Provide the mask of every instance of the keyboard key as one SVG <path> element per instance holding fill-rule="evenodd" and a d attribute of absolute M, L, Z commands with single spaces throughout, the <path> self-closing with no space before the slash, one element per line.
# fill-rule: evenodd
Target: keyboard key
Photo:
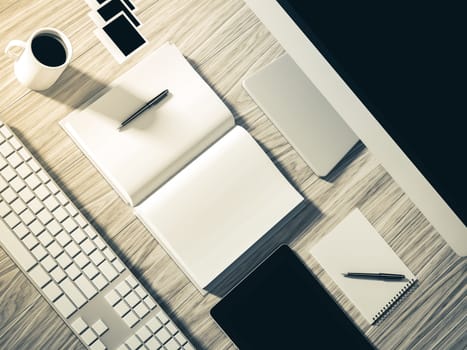
<path fill-rule="evenodd" d="M 171 338 L 171 337 L 170 333 L 164 328 L 161 328 L 156 334 L 157 339 L 163 344 L 169 339 Z"/>
<path fill-rule="evenodd" d="M 81 251 L 74 259 L 76 263 L 79 267 L 81 269 L 83 269 L 90 261 L 88 257 L 84 254 Z"/>
<path fill-rule="evenodd" d="M 63 231 L 61 231 L 61 232 L 57 234 L 56 238 L 60 245 L 65 246 L 71 241 L 70 235 L 66 233 Z"/>
<path fill-rule="evenodd" d="M 44 227 L 38 220 L 34 220 L 33 222 L 28 225 L 28 226 L 33 234 L 36 236 L 43 231 L 44 231 Z"/>
<path fill-rule="evenodd" d="M 62 194 L 61 192 L 56 195 L 57 200 L 59 201 L 61 205 L 65 205 L 68 201 L 68 200 L 63 193 Z"/>
<path fill-rule="evenodd" d="M 131 290 L 131 289 L 127 282 L 125 281 L 121 281 L 116 287 L 116 289 L 118 292 L 122 297 L 127 295 Z"/>
<path fill-rule="evenodd" d="M 147 325 L 152 332 L 155 333 L 163 326 L 161 322 L 156 317 L 152 317 L 148 322 Z"/>
<path fill-rule="evenodd" d="M 71 257 L 75 257 L 80 251 L 79 247 L 78 246 L 75 242 L 71 241 L 68 245 L 65 246 L 65 249 Z"/>
<path fill-rule="evenodd" d="M 81 291 L 89 300 L 97 294 L 97 290 L 89 281 L 84 275 L 80 275 L 76 280 L 77 285 Z"/>
<path fill-rule="evenodd" d="M 57 209 L 52 212 L 57 220 L 57 221 L 61 222 L 65 220 L 68 216 L 68 214 L 63 207 L 58 207 Z"/>
<path fill-rule="evenodd" d="M 63 253 L 57 257 L 57 261 L 60 266 L 65 270 L 66 268 L 72 264 L 72 260 L 67 254 Z"/>
<path fill-rule="evenodd" d="M 93 342 L 97 340 L 97 336 L 91 328 L 87 328 L 81 335 L 81 339 L 82 338 L 86 345 L 91 345 Z"/>
<path fill-rule="evenodd" d="M 67 232 L 71 232 L 77 228 L 78 226 L 74 220 L 70 217 L 67 217 L 62 223 L 62 224 L 64 228 Z"/>
<path fill-rule="evenodd" d="M 112 251 L 110 250 L 112 249 L 107 248 L 103 250 L 104 256 L 105 254 L 106 259 L 112 262 L 112 261 L 117 258 L 116 257 Z"/>
<path fill-rule="evenodd" d="M 11 210 L 10 206 L 4 201 L 2 200 L 0 200 L 0 215 L 1 217 L 5 217 Z"/>
<path fill-rule="evenodd" d="M 84 233 L 80 228 L 78 228 L 71 233 L 71 237 L 75 240 L 76 243 L 81 244 L 87 237 Z"/>
<path fill-rule="evenodd" d="M 66 210 L 72 215 L 70 216 L 74 216 L 78 214 L 78 212 L 75 208 L 71 203 L 72 202 L 70 202 L 65 205 Z"/>
<path fill-rule="evenodd" d="M 65 270 L 70 279 L 75 280 L 77 277 L 81 275 L 81 271 L 74 263 L 67 268 Z M 63 253 L 62 255 L 64 255 Z"/>
<path fill-rule="evenodd" d="M 47 184 L 48 189 L 49 189 L 52 194 L 57 194 L 59 192 L 59 188 L 55 185 L 53 181 L 49 181 Z"/>
<path fill-rule="evenodd" d="M 7 159 L 10 164 L 13 168 L 17 168 L 19 165 L 23 163 L 23 161 L 21 157 L 15 152 L 14 152 L 9 156 L 8 155 Z"/>
<path fill-rule="evenodd" d="M 11 146 L 16 150 L 19 150 L 22 146 L 19 141 L 15 138 L 11 138 L 9 141 Z"/>
<path fill-rule="evenodd" d="M 76 306 L 79 308 L 85 304 L 87 300 L 81 292 L 74 284 L 70 279 L 66 278 L 60 284 L 60 286 L 64 292 L 70 299 L 74 304 Z"/>
<path fill-rule="evenodd" d="M 9 187 L 8 186 L 1 194 L 1 195 L 4 201 L 10 204 L 11 203 L 17 198 L 17 194 Z"/>
<path fill-rule="evenodd" d="M 18 215 L 20 216 L 20 217 L 25 225 L 30 225 L 35 219 L 35 217 L 33 213 L 28 209 L 27 209 Z"/>
<path fill-rule="evenodd" d="M 51 280 L 49 275 L 46 272 L 40 265 L 36 265 L 36 266 L 32 268 L 29 272 L 29 275 L 34 282 L 40 287 L 42 288 L 43 287 Z"/>
<path fill-rule="evenodd" d="M 83 270 L 87 277 L 92 280 L 93 279 L 97 276 L 99 272 L 96 267 L 92 264 L 88 264 Z"/>
<path fill-rule="evenodd" d="M 117 294 L 115 290 L 111 290 L 110 292 L 106 294 L 105 298 L 110 305 L 113 306 L 117 304 L 121 299 L 119 295 Z"/>
<path fill-rule="evenodd" d="M 165 349 L 168 350 L 178 350 L 179 348 L 179 346 L 177 342 L 172 338 L 165 344 L 164 345 Z"/>
<path fill-rule="evenodd" d="M 6 249 L 13 254 L 16 261 L 20 267 L 27 271 L 32 268 L 36 264 L 36 260 L 11 231 L 0 221 L 1 240 Z"/>
<path fill-rule="evenodd" d="M 49 256 L 46 256 L 41 262 L 41 263 L 45 270 L 49 272 L 53 270 L 57 265 L 56 261 Z"/>
<path fill-rule="evenodd" d="M 54 304 L 60 313 L 66 318 L 67 318 L 73 314 L 76 310 L 76 308 L 67 296 L 63 294 L 63 295 L 58 298 L 54 303 Z"/>
<path fill-rule="evenodd" d="M 135 288 L 138 284 L 137 280 L 132 276 L 131 275 L 127 277 L 126 280 L 130 286 L 130 287 Z"/>
<path fill-rule="evenodd" d="M 41 183 L 40 179 L 38 178 L 36 174 L 32 173 L 25 179 L 25 180 L 27 184 L 30 188 L 34 190 L 34 189 L 38 187 Z"/>
<path fill-rule="evenodd" d="M 32 172 L 28 165 L 24 163 L 23 163 L 19 165 L 16 170 L 21 178 L 26 179 Z"/>
<path fill-rule="evenodd" d="M 120 317 L 122 317 L 127 314 L 130 310 L 129 306 L 122 300 L 114 306 L 115 311 L 117 312 Z"/>
<path fill-rule="evenodd" d="M 43 201 L 46 198 L 50 195 L 50 192 L 47 187 L 43 184 L 40 184 L 36 189 L 35 187 L 34 192 L 39 199 Z"/>
<path fill-rule="evenodd" d="M 81 215 L 77 215 L 79 216 L 75 216 L 77 217 L 75 218 L 78 224 L 81 228 L 87 225 L 87 223 L 83 216 Z"/>
<path fill-rule="evenodd" d="M 94 228 L 89 225 L 88 225 L 84 227 L 84 231 L 85 231 L 89 238 L 94 239 L 97 235 L 96 230 L 95 232 Z"/>
<path fill-rule="evenodd" d="M 49 254 L 47 252 L 41 245 L 37 245 L 31 252 L 36 258 L 39 262 L 40 261 Z"/>
<path fill-rule="evenodd" d="M 100 339 L 97 339 L 94 343 L 90 345 L 90 350 L 105 350 L 106 348 L 105 346 Z"/>
<path fill-rule="evenodd" d="M 71 323 L 71 327 L 79 334 L 80 334 L 85 330 L 89 327 L 88 326 L 84 320 L 80 317 L 79 316 L 76 320 Z"/>
<path fill-rule="evenodd" d="M 91 240 L 87 239 L 80 244 L 80 245 L 84 252 L 88 255 L 90 255 L 96 248 L 92 242 Z"/>
<path fill-rule="evenodd" d="M 118 273 L 108 261 L 103 261 L 101 265 L 99 265 L 99 268 L 100 270 L 109 281 L 113 281 L 114 279 L 118 277 Z"/>
<path fill-rule="evenodd" d="M 60 205 L 58 201 L 57 201 L 55 197 L 51 196 L 49 196 L 44 202 L 45 206 L 52 212 L 54 210 Z"/>
<path fill-rule="evenodd" d="M 52 302 L 62 295 L 62 292 L 58 286 L 53 282 L 48 284 L 42 289 L 44 293 Z"/>
<path fill-rule="evenodd" d="M 130 310 L 123 318 L 124 322 L 131 328 L 135 326 L 139 321 L 139 319 L 135 313 L 131 311 Z"/>
<path fill-rule="evenodd" d="M 59 245 L 58 243 L 54 241 L 47 247 L 47 249 L 52 256 L 53 257 L 55 258 L 59 256 L 63 251 L 63 250 Z"/>
<path fill-rule="evenodd" d="M 112 263 L 113 265 L 119 273 L 121 273 L 125 270 L 125 266 L 118 260 L 114 260 Z"/>
<path fill-rule="evenodd" d="M 131 307 L 133 308 L 134 307 L 140 302 L 141 298 L 140 299 L 136 293 L 132 291 L 125 297 L 125 299 L 130 306 Z"/>
<path fill-rule="evenodd" d="M 106 248 L 106 243 L 99 237 L 95 237 L 93 240 L 96 245 L 99 248 L 97 249 L 104 250 L 102 249 Z"/>
<path fill-rule="evenodd" d="M 170 322 L 165 326 L 169 332 L 173 335 L 178 331 L 178 330 L 174 323 L 172 322 Z"/>
<path fill-rule="evenodd" d="M 162 310 L 158 312 L 157 315 L 156 315 L 159 320 L 164 324 L 165 324 L 170 321 L 169 320 L 169 319 L 165 313 Z"/>
<path fill-rule="evenodd" d="M 90 327 L 94 330 L 98 336 L 100 336 L 105 333 L 108 329 L 107 325 L 100 319 L 98 320 Z"/>
<path fill-rule="evenodd" d="M 53 238 L 48 232 L 44 231 L 38 237 L 39 241 L 46 247 L 53 242 Z"/>
<path fill-rule="evenodd" d="M 104 257 L 103 255 L 99 250 L 95 250 L 94 252 L 90 254 L 90 258 L 94 263 L 95 265 L 99 265 L 103 260 L 104 262 Z"/>
<path fill-rule="evenodd" d="M 158 350 L 162 348 L 160 343 L 154 336 L 147 341 L 145 345 L 150 350 Z"/>
<path fill-rule="evenodd" d="M 181 332 L 178 332 L 175 336 L 175 338 L 180 345 L 185 345 L 183 344 L 187 343 L 187 340 Z"/>
<path fill-rule="evenodd" d="M 14 212 L 10 212 L 10 213 L 6 215 L 4 219 L 7 225 L 11 228 L 15 227 L 16 225 L 20 223 L 20 219 L 19 218 Z"/>
<path fill-rule="evenodd" d="M 29 202 L 28 205 L 31 211 L 35 214 L 36 214 L 41 211 L 44 207 L 44 205 L 35 197 L 33 197 L 34 196 L 32 192 L 28 190 L 31 195 L 32 196 Z M 22 199 L 26 201 L 25 198 Z M 24 189 L 22 192 L 25 191 Z M 21 192 L 20 195 L 21 197 Z"/>
<path fill-rule="evenodd" d="M 152 310 L 153 309 L 157 306 L 156 305 L 154 301 L 148 296 L 145 299 L 144 297 L 144 302 L 148 307 L 148 308 Z"/>
<path fill-rule="evenodd" d="M 144 303 L 139 303 L 134 309 L 135 312 L 140 319 L 144 318 L 149 312 L 150 311 Z"/>
<path fill-rule="evenodd" d="M 152 335 L 148 328 L 143 326 L 135 333 L 142 342 L 146 342 Z"/>
<path fill-rule="evenodd" d="M 14 150 L 12 146 L 7 142 L 5 142 L 0 145 L 0 153 L 4 156 L 2 157 L 7 158 L 10 154 L 14 152 Z"/>
<path fill-rule="evenodd" d="M 18 192 L 26 186 L 23 180 L 17 176 L 11 180 L 9 184 L 13 189 L 14 191 Z"/>
<path fill-rule="evenodd" d="M 133 335 L 129 337 L 125 343 L 129 348 L 133 350 L 134 349 L 138 349 L 142 344 L 140 340 L 134 335 Z"/>
<path fill-rule="evenodd" d="M 108 283 L 106 279 L 100 274 L 96 276 L 92 281 L 96 287 L 100 290 L 102 290 L 106 287 Z"/>
<path fill-rule="evenodd" d="M 36 214 L 38 218 L 41 222 L 41 223 L 45 225 L 50 222 L 53 218 L 51 214 L 48 210 L 44 208 L 44 209 L 40 211 L 40 212 Z"/>
<path fill-rule="evenodd" d="M 58 266 L 57 267 L 53 269 L 50 273 L 50 274 L 55 282 L 59 283 L 64 279 L 66 278 L 66 275 L 62 268 Z"/>
<path fill-rule="evenodd" d="M 50 222 L 46 225 L 47 230 L 54 236 L 59 233 L 62 229 L 59 223 L 55 220 L 54 220 Z"/>
<path fill-rule="evenodd" d="M 23 223 L 19 223 L 15 228 L 13 228 L 14 233 L 18 236 L 17 237 L 20 239 L 24 238 L 29 232 L 29 230 Z"/>
<path fill-rule="evenodd" d="M 21 199 L 26 203 L 27 203 L 33 199 L 34 198 L 34 194 L 33 193 L 30 189 L 26 187 L 27 188 L 23 188 L 18 194 Z M 34 211 L 35 207 L 31 204 L 29 204 L 30 209 Z"/>
<path fill-rule="evenodd" d="M 30 234 L 23 238 L 23 242 L 29 250 L 31 250 L 38 244 L 39 244 L 38 240 L 31 234 Z"/>
<path fill-rule="evenodd" d="M 28 151 L 24 148 L 21 148 L 18 152 L 25 161 L 29 160 L 31 157 L 31 156 Z"/>

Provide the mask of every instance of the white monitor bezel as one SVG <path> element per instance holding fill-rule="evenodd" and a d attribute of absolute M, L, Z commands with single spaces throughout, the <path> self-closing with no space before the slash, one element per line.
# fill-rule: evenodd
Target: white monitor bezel
<path fill-rule="evenodd" d="M 382 165 L 434 227 L 445 239 L 458 255 L 467 256 L 467 230 L 465 225 L 383 128 L 349 87 L 295 23 L 276 0 L 244 0 L 248 5 L 297 64 L 362 141 L 376 157 Z"/>

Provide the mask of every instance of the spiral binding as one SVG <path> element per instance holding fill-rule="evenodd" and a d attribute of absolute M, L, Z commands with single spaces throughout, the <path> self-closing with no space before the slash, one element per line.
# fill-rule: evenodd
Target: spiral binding
<path fill-rule="evenodd" d="M 374 323 L 384 315 L 391 309 L 397 305 L 402 299 L 402 298 L 407 291 L 414 285 L 417 280 L 413 277 L 412 279 L 408 281 L 406 285 L 404 285 L 404 287 L 384 306 L 381 309 L 376 315 L 372 317 L 372 323 Z"/>

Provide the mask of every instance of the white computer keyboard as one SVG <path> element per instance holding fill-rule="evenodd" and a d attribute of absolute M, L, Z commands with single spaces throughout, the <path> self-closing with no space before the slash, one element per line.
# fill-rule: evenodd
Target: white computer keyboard
<path fill-rule="evenodd" d="M 194 349 L 187 339 L 97 232 L 87 221 L 8 127 L 0 121 L 0 243 L 58 314 L 89 349 Z"/>

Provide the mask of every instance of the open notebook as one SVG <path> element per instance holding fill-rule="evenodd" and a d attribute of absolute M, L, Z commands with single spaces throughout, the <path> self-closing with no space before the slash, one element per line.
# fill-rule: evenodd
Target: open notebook
<path fill-rule="evenodd" d="M 205 287 L 304 199 L 287 181 L 251 136 L 242 128 L 235 125 L 233 116 L 220 99 L 196 72 L 174 45 L 165 44 L 112 83 L 107 92 L 83 110 L 74 112 L 60 121 L 61 125 L 112 186 L 128 204 L 134 207 L 135 213 L 191 280 L 200 290 Z M 122 130 L 117 130 L 121 121 L 166 88 L 170 94 L 159 104 L 146 111 Z"/>
<path fill-rule="evenodd" d="M 396 304 L 407 290 L 416 282 L 416 278 L 413 274 L 358 209 L 355 209 L 328 234 L 319 241 L 310 251 L 323 268 L 354 304 L 369 323 L 374 323 L 387 311 Z M 379 272 L 401 274 L 406 276 L 405 280 L 390 281 L 369 279 L 355 279 L 342 276 L 348 272 Z"/>

